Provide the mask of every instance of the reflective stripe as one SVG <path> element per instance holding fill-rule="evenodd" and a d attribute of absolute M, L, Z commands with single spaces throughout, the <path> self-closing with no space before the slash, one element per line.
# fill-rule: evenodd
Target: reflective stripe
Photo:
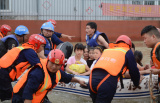
<path fill-rule="evenodd" d="M 101 81 L 98 85 L 96 89 L 97 89 L 97 92 L 99 88 L 104 81 L 110 77 L 110 74 L 107 74 L 107 76 L 101 80 Z"/>
<path fill-rule="evenodd" d="M 44 86 L 40 91 L 41 92 L 42 92 L 47 88 L 48 82 L 48 74 L 47 77 L 45 81 Z"/>
<path fill-rule="evenodd" d="M 25 49 L 22 47 L 16 47 L 19 48 L 21 50 Z"/>
<path fill-rule="evenodd" d="M 120 51 L 126 53 L 127 51 L 123 49 L 119 48 L 115 48 L 117 49 L 105 49 L 104 51 L 112 50 L 116 51 Z"/>
<path fill-rule="evenodd" d="M 58 82 L 60 80 L 61 76 L 60 77 L 60 72 L 56 73 L 58 74 Z"/>

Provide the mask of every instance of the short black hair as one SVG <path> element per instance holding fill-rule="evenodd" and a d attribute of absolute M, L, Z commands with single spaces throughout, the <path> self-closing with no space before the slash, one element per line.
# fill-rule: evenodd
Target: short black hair
<path fill-rule="evenodd" d="M 158 38 L 160 38 L 160 34 L 158 30 L 155 26 L 149 25 L 145 27 L 144 27 L 141 32 L 141 36 L 142 36 L 146 33 L 148 33 L 150 35 L 154 35 Z"/>
<path fill-rule="evenodd" d="M 95 30 L 94 34 L 97 30 L 97 24 L 94 22 L 89 22 L 85 25 L 88 26 L 89 26 L 93 29 L 95 29 Z"/>
<path fill-rule="evenodd" d="M 97 46 L 93 49 L 97 49 L 102 53 L 104 51 L 105 47 L 100 45 Z"/>
<path fill-rule="evenodd" d="M 76 49 L 79 49 L 84 51 L 85 48 L 83 44 L 81 43 L 77 43 L 74 48 L 74 52 Z"/>
<path fill-rule="evenodd" d="M 91 50 L 94 50 L 94 47 L 89 47 L 88 50 L 89 53 Z"/>

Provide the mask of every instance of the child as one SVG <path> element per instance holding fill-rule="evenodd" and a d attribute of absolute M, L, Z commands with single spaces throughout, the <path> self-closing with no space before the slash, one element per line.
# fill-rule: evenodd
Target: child
<path fill-rule="evenodd" d="M 87 60 L 87 64 L 89 68 L 90 68 L 90 67 L 95 59 L 94 58 L 94 47 L 90 47 L 89 50 L 89 59 Z"/>
<path fill-rule="evenodd" d="M 95 65 L 97 61 L 100 57 L 101 56 L 104 49 L 104 47 L 102 46 L 98 46 L 94 48 L 94 59 L 95 59 L 92 64 L 90 68 L 91 71 L 94 65 Z"/>
<path fill-rule="evenodd" d="M 74 51 L 75 52 L 75 56 L 70 57 L 67 62 L 67 65 L 66 70 L 69 74 L 70 73 L 77 75 L 89 75 L 90 74 L 90 70 L 88 66 L 87 67 L 87 63 L 82 57 L 84 51 L 84 47 L 83 44 L 79 43 L 78 42 L 75 46 Z"/>
<path fill-rule="evenodd" d="M 143 66 L 143 64 L 141 63 L 143 56 L 142 52 L 137 50 L 134 52 L 134 56 L 137 63 L 141 66 Z"/>
<path fill-rule="evenodd" d="M 144 68 L 141 62 L 143 58 L 143 56 L 142 52 L 137 50 L 135 52 L 135 46 L 133 42 L 132 44 L 132 48 L 131 49 L 134 55 L 136 62 L 137 62 L 137 66 L 140 71 L 145 70 L 149 68 L 149 65 L 145 65 Z"/>
<path fill-rule="evenodd" d="M 84 51 L 83 56 L 85 61 L 87 61 L 89 57 L 88 48 L 86 45 Z"/>

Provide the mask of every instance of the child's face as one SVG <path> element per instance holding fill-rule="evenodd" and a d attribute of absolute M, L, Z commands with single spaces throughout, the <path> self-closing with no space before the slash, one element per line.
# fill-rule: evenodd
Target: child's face
<path fill-rule="evenodd" d="M 83 53 L 83 50 L 77 49 L 75 51 L 75 55 L 79 57 L 81 57 Z"/>
<path fill-rule="evenodd" d="M 102 53 L 101 54 L 100 50 L 96 49 L 94 49 L 94 59 L 96 60 L 100 57 Z"/>
<path fill-rule="evenodd" d="M 94 58 L 94 50 L 90 50 L 89 53 L 89 59 L 93 60 Z"/>
<path fill-rule="evenodd" d="M 84 52 L 83 54 L 84 58 L 88 59 L 89 57 L 88 49 L 86 48 L 85 47 Z"/>

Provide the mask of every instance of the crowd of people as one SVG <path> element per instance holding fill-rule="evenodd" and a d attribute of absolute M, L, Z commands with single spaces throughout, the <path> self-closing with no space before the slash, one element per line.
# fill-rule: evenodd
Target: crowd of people
<path fill-rule="evenodd" d="M 64 52 L 60 50 L 55 48 L 60 44 L 64 42 L 58 38 L 67 38 L 70 40 L 75 36 L 71 36 L 61 33 L 55 32 L 56 22 L 55 20 L 50 19 L 40 27 L 41 33 L 39 34 L 32 34 L 29 38 L 27 42 L 25 41 L 29 31 L 27 27 L 23 25 L 20 25 L 15 29 L 14 34 L 11 34 L 11 27 L 5 24 L 1 26 L 0 31 L 0 96 L 0 100 L 3 101 L 8 100 L 12 100 L 12 103 L 38 103 L 42 102 L 46 103 L 50 103 L 47 97 L 48 92 L 54 88 L 58 82 L 70 83 L 68 82 L 76 82 L 83 86 L 88 86 L 89 90 L 93 103 L 111 103 L 112 100 L 116 92 L 117 83 L 120 79 L 122 89 L 124 87 L 123 82 L 123 78 L 130 78 L 135 86 L 139 86 L 139 84 L 143 77 L 143 74 L 147 74 L 151 73 L 156 74 L 160 74 L 160 57 L 159 53 L 160 43 L 160 34 L 159 30 L 155 26 L 149 25 L 143 28 L 141 32 L 141 35 L 144 40 L 144 42 L 148 48 L 152 48 L 151 55 L 151 64 L 153 64 L 152 68 L 148 65 L 143 65 L 142 63 L 143 55 L 141 51 L 135 50 L 135 45 L 127 35 L 121 35 L 117 38 L 115 42 L 110 43 L 108 38 L 106 34 L 97 30 L 97 24 L 94 22 L 90 22 L 86 24 L 86 47 L 82 43 L 78 43 L 74 46 L 74 50 L 75 55 L 70 56 L 67 60 L 66 65 L 64 70 L 60 69 L 65 63 L 65 57 Z M 89 76 L 89 83 L 87 84 L 83 81 L 75 78 L 74 75 Z M 19 80 L 14 87 L 12 87 L 11 82 L 15 81 Z M 19 78 L 23 72 L 25 74 L 19 79 Z"/>

